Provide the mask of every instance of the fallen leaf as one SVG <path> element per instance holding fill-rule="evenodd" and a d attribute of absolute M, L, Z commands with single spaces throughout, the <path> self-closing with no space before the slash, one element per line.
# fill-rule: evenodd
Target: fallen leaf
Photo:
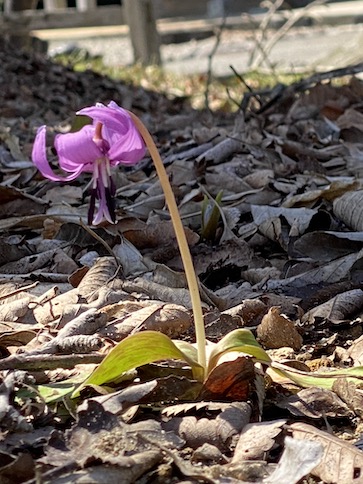
<path fill-rule="evenodd" d="M 262 344 L 268 348 L 279 348 L 289 346 L 297 351 L 301 348 L 303 341 L 302 337 L 298 332 L 293 322 L 280 313 L 279 307 L 272 307 L 263 318 L 257 329 L 257 335 Z"/>
<path fill-rule="evenodd" d="M 352 418 L 352 413 L 342 399 L 337 396 L 337 394 L 330 390 L 312 387 L 301 390 L 296 394 L 283 399 L 278 402 L 278 406 L 287 410 L 294 416 L 311 418 L 316 419 L 321 419 L 326 417 L 335 418 Z"/>
<path fill-rule="evenodd" d="M 300 441 L 297 439 L 293 439 L 287 436 L 285 439 L 284 451 L 278 464 L 275 470 L 268 478 L 266 484 L 297 484 L 304 476 L 308 476 L 311 471 L 322 461 L 324 449 L 322 445 L 318 442 L 307 440 Z"/>
<path fill-rule="evenodd" d="M 324 454 L 321 461 L 311 472 L 312 474 L 325 482 L 331 483 L 348 484 L 353 484 L 361 482 L 363 474 L 363 452 L 352 445 L 323 431 L 319 430 L 312 426 L 304 423 L 294 423 L 288 426 L 288 431 L 291 432 L 294 439 L 311 440 L 319 443 L 323 446 Z"/>
<path fill-rule="evenodd" d="M 198 448 L 205 443 L 209 443 L 214 445 L 222 452 L 229 450 L 236 440 L 240 432 L 249 421 L 251 414 L 251 407 L 246 402 L 233 402 L 225 407 L 214 419 L 203 418 L 199 419 L 191 416 L 179 417 L 174 417 L 170 420 L 161 424 L 164 430 L 174 432 L 186 441 L 186 445 L 194 449 Z"/>
<path fill-rule="evenodd" d="M 276 439 L 282 431 L 282 427 L 286 424 L 286 420 L 278 420 L 247 424 L 243 429 L 239 437 L 234 453 L 233 457 L 229 465 L 239 464 L 243 460 L 263 460 L 267 452 L 269 452 L 275 444 Z"/>

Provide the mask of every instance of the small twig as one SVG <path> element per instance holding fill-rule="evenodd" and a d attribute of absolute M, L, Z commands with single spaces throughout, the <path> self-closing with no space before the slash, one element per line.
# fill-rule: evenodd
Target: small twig
<path fill-rule="evenodd" d="M 1 296 L 0 297 L 0 301 L 6 299 L 7 299 L 20 293 L 26 291 L 35 287 L 40 283 L 38 282 L 34 282 L 34 283 L 24 286 L 21 287 L 15 290 Z"/>
<path fill-rule="evenodd" d="M 212 67 L 213 59 L 216 53 L 221 41 L 221 36 L 226 24 L 226 12 L 223 17 L 222 22 L 217 31 L 215 39 L 215 43 L 208 57 L 208 63 L 207 76 L 206 87 L 204 95 L 205 99 L 205 108 L 209 110 L 209 93 L 210 87 L 212 80 Z"/>
<path fill-rule="evenodd" d="M 70 475 L 80 468 L 80 464 L 73 460 L 71 460 L 65 464 L 59 466 L 49 470 L 42 474 L 36 471 L 36 477 L 23 483 L 26 484 L 40 484 L 44 482 L 50 482 L 57 478 L 62 476 L 64 474 Z"/>
<path fill-rule="evenodd" d="M 261 100 L 258 92 L 254 92 L 253 90 L 245 80 L 243 76 L 236 71 L 234 67 L 231 64 L 230 67 L 231 69 L 235 75 L 246 88 L 248 91 L 243 97 L 242 102 L 239 104 L 237 103 L 241 111 L 244 113 L 246 112 L 251 97 L 255 98 L 259 103 L 260 104 L 261 104 Z"/>
<path fill-rule="evenodd" d="M 280 84 L 269 91 L 261 91 L 260 94 L 270 94 L 270 99 L 255 113 L 258 114 L 263 113 L 278 101 L 295 93 L 304 91 L 325 80 L 330 80 L 341 77 L 354 75 L 363 71 L 363 62 L 343 68 L 333 69 L 333 70 L 321 73 L 316 73 L 309 77 L 296 82 L 287 86 Z"/>
<path fill-rule="evenodd" d="M 298 21 L 303 17 L 306 12 L 314 6 L 324 4 L 328 0 L 315 0 L 304 7 L 292 13 L 279 30 L 277 30 L 273 36 L 266 43 L 261 51 L 261 55 L 254 59 L 255 60 L 251 59 L 250 66 L 251 69 L 254 69 L 260 66 L 262 61 L 266 59 L 268 55 L 271 51 L 274 46 L 296 23 Z M 278 4 L 280 0 L 275 3 Z"/>
<path fill-rule="evenodd" d="M 280 6 L 283 4 L 284 0 L 277 0 L 269 4 L 269 8 L 266 14 L 259 25 L 254 22 L 253 17 L 247 14 L 251 21 L 256 25 L 253 30 L 254 40 L 256 45 L 251 55 L 248 63 L 249 67 L 253 66 L 254 60 L 257 54 L 257 49 L 259 50 L 262 56 L 273 72 L 273 67 L 270 63 L 268 57 L 266 50 L 265 52 L 264 43 L 267 35 L 268 27 L 274 15 Z"/>
<path fill-rule="evenodd" d="M 31 355 L 23 354 L 16 354 L 0 360 L 0 370 L 24 370 L 31 371 L 50 370 L 58 368 L 71 369 L 75 367 L 75 365 L 82 364 L 99 364 L 104 359 L 105 355 L 97 354 L 78 354 L 64 355 L 42 354 Z"/>
<path fill-rule="evenodd" d="M 305 79 L 296 82 L 291 85 L 286 89 L 296 91 L 303 91 L 310 88 L 311 86 L 320 82 L 324 80 L 330 80 L 336 78 L 357 74 L 363 72 L 363 62 L 354 65 L 341 68 L 334 69 L 326 72 L 320 73 L 315 73 L 311 76 Z"/>

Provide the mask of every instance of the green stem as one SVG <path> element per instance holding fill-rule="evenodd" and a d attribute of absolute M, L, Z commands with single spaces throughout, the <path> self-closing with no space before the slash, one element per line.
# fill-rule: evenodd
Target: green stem
<path fill-rule="evenodd" d="M 206 366 L 206 343 L 204 323 L 198 283 L 186 237 L 177 206 L 174 194 L 171 187 L 168 176 L 158 150 L 150 133 L 138 117 L 130 111 L 129 113 L 144 140 L 154 163 L 157 174 L 164 192 L 165 198 L 169 211 L 176 236 L 183 264 L 190 294 L 192 305 L 194 320 L 199 363 L 205 370 Z"/>

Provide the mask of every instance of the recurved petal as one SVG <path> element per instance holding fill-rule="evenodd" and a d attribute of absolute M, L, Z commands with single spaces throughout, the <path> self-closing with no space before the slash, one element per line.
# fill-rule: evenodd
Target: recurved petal
<path fill-rule="evenodd" d="M 101 150 L 93 140 L 94 132 L 94 126 L 87 125 L 77 132 L 57 135 L 55 141 L 55 146 L 59 159 L 60 166 L 63 170 L 71 172 L 76 170 L 78 171 L 81 166 L 81 171 L 92 171 L 94 162 L 104 156 Z"/>
<path fill-rule="evenodd" d="M 141 160 L 145 153 L 145 144 L 138 130 L 134 124 L 128 112 L 122 108 L 118 106 L 115 102 L 111 101 L 107 107 L 99 103 L 95 106 L 82 109 L 77 114 L 87 115 L 93 119 L 95 123 L 100 122 L 103 124 L 102 135 L 108 143 L 110 147 L 108 152 L 108 156 L 112 165 L 116 165 L 120 163 L 129 164 L 134 164 Z"/>
<path fill-rule="evenodd" d="M 82 169 L 72 170 L 67 170 L 72 172 L 69 176 L 63 177 L 55 174 L 51 168 L 46 154 L 46 126 L 41 126 L 38 130 L 33 146 L 32 153 L 32 160 L 35 165 L 42 174 L 45 177 L 53 181 L 63 181 L 65 182 L 73 180 L 78 177 Z"/>
<path fill-rule="evenodd" d="M 108 106 L 98 103 L 94 106 L 84 108 L 77 112 L 78 115 L 85 115 L 89 117 L 95 121 L 93 122 L 100 122 L 105 125 L 110 133 L 110 135 L 113 134 L 123 135 L 127 133 L 131 119 L 127 111 L 116 104 L 113 100 Z"/>

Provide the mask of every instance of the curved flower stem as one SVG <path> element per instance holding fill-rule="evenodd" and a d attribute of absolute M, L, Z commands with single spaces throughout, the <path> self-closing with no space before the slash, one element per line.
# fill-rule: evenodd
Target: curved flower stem
<path fill-rule="evenodd" d="M 146 144 L 153 160 L 158 177 L 162 186 L 176 236 L 183 264 L 191 298 L 194 320 L 198 353 L 198 362 L 205 370 L 206 366 L 206 346 L 205 331 L 200 297 L 199 288 L 188 244 L 177 206 L 174 194 L 171 187 L 168 176 L 158 150 L 150 133 L 138 117 L 130 111 L 129 113 L 134 123 L 138 129 Z"/>

